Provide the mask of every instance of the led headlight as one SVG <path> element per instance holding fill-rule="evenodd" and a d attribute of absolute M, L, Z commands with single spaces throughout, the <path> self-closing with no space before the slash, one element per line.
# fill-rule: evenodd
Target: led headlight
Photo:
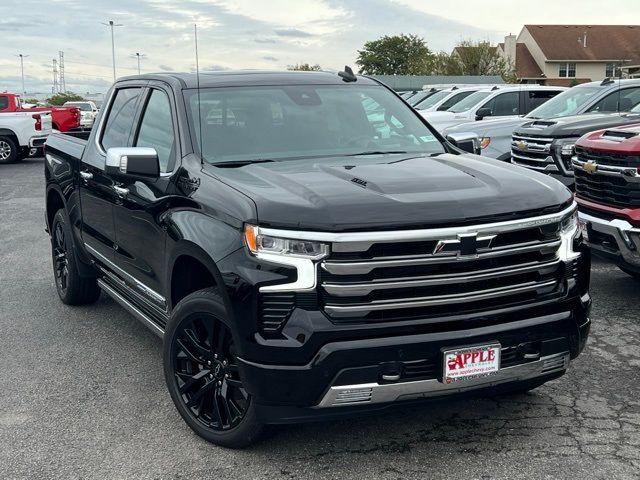
<path fill-rule="evenodd" d="M 320 242 L 276 237 L 263 234 L 258 227 L 251 225 L 245 225 L 244 232 L 245 242 L 250 251 L 255 254 L 271 254 L 303 258 L 314 260 L 319 260 L 327 256 L 329 252 L 329 245 Z"/>
<path fill-rule="evenodd" d="M 559 256 L 561 260 L 566 261 L 572 260 L 580 256 L 579 252 L 574 251 L 574 241 L 579 232 L 578 223 L 578 213 L 577 208 L 574 208 L 570 214 L 563 218 L 560 224 L 560 232 L 561 244 L 559 250 Z"/>
<path fill-rule="evenodd" d="M 575 154 L 575 144 L 577 140 L 576 138 L 567 138 L 563 139 L 555 140 L 555 149 L 558 155 L 562 157 L 567 157 L 569 158 Z"/>
<path fill-rule="evenodd" d="M 297 277 L 293 282 L 260 286 L 260 292 L 276 292 L 313 291 L 317 284 L 317 262 L 329 254 L 329 245 L 322 242 L 288 238 L 280 235 L 266 235 L 259 227 L 252 225 L 244 225 L 244 239 L 249 251 L 259 259 L 265 261 L 295 268 L 297 272 Z"/>

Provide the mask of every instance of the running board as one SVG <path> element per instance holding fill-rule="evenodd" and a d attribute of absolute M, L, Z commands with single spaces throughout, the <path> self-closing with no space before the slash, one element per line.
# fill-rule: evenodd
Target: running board
<path fill-rule="evenodd" d="M 164 330 L 140 310 L 120 294 L 112 287 L 106 283 L 103 279 L 98 279 L 97 282 L 100 288 L 123 307 L 153 332 L 161 338 L 164 336 Z"/>

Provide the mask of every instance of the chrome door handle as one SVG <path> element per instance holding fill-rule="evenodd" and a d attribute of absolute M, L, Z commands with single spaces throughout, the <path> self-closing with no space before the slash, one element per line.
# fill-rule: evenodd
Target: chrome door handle
<path fill-rule="evenodd" d="M 91 172 L 85 171 L 80 171 L 80 176 L 84 181 L 88 181 L 92 179 L 93 179 L 93 175 Z"/>
<path fill-rule="evenodd" d="M 124 199 L 129 193 L 129 189 L 117 186 L 113 186 L 113 188 L 116 194 L 119 198 Z"/>

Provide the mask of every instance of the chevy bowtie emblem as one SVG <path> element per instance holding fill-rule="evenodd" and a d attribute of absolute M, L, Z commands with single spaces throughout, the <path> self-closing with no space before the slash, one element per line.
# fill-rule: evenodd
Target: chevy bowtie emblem
<path fill-rule="evenodd" d="M 525 141 L 519 141 L 517 142 L 516 143 L 516 148 L 521 151 L 523 151 L 527 150 L 528 146 L 528 143 Z"/>
<path fill-rule="evenodd" d="M 434 255 L 450 254 L 457 251 L 457 258 L 466 257 L 477 257 L 478 253 L 489 249 L 496 235 L 489 235 L 478 237 L 477 233 L 471 233 L 469 234 L 461 234 L 457 235 L 457 239 L 445 240 L 439 240 L 433 251 Z"/>
<path fill-rule="evenodd" d="M 591 160 L 590 160 L 585 163 L 584 162 L 583 168 L 587 173 L 591 174 L 595 173 L 598 169 L 598 167 L 597 163 L 596 163 Z"/>

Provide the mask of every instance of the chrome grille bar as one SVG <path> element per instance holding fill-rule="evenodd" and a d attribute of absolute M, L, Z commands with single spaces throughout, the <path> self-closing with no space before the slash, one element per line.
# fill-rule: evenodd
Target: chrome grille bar
<path fill-rule="evenodd" d="M 412 266 L 440 264 L 444 264 L 459 261 L 476 261 L 479 259 L 484 259 L 523 253 L 558 249 L 560 245 L 560 240 L 556 240 L 545 242 L 532 242 L 525 244 L 495 248 L 487 252 L 479 253 L 474 257 L 458 257 L 455 255 L 403 257 L 387 257 L 382 259 L 378 258 L 360 262 L 358 261 L 343 262 L 331 261 L 326 261 L 321 264 L 323 269 L 332 274 L 339 275 L 349 275 L 366 274 L 377 268 Z"/>
<path fill-rule="evenodd" d="M 421 278 L 396 278 L 383 281 L 377 280 L 364 283 L 339 283 L 327 282 L 322 285 L 326 292 L 339 297 L 364 296 L 373 291 L 403 288 L 410 288 L 467 283 L 539 271 L 551 271 L 559 266 L 560 261 L 556 259 L 548 262 L 531 262 L 518 266 L 511 266 L 460 273 L 433 275 Z"/>
<path fill-rule="evenodd" d="M 352 315 L 359 316 L 374 311 L 412 308 L 417 307 L 423 307 L 465 303 L 513 295 L 535 291 L 539 289 L 556 286 L 558 280 L 552 280 L 543 282 L 528 282 L 510 286 L 456 294 L 410 298 L 401 298 L 392 300 L 374 301 L 365 304 L 343 305 L 325 305 L 325 312 L 331 316 L 347 316 Z"/>

